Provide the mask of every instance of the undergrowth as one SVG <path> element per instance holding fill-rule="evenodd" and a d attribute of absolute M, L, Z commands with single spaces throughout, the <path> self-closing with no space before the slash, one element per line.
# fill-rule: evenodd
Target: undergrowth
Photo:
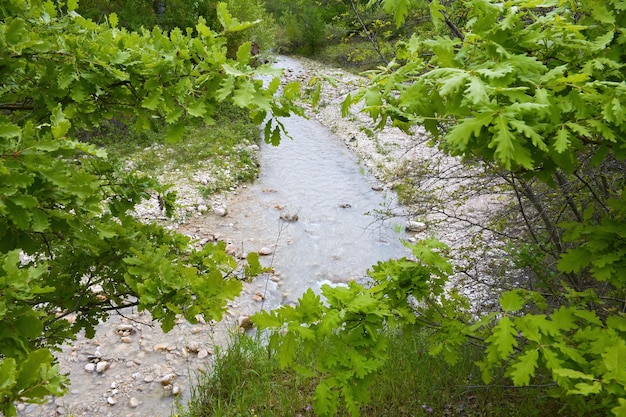
<path fill-rule="evenodd" d="M 453 366 L 438 358 L 430 356 L 427 351 L 426 333 L 418 330 L 402 333 L 394 333 L 389 346 L 389 359 L 384 367 L 373 378 L 370 389 L 371 401 L 360 415 L 373 417 L 386 416 L 521 416 L 576 415 L 575 410 L 565 410 L 560 399 L 550 397 L 546 387 L 513 388 L 507 385 L 482 385 L 478 369 L 473 362 L 480 357 L 477 350 L 469 346 L 458 363 Z M 258 337 L 235 335 L 229 346 L 218 352 L 215 364 L 198 375 L 198 381 L 187 404 L 179 405 L 176 415 L 180 417 L 239 417 L 314 416 L 311 406 L 311 399 L 318 381 L 301 377 L 291 369 L 281 370 L 277 361 Z M 339 415 L 349 415 L 343 411 Z"/>

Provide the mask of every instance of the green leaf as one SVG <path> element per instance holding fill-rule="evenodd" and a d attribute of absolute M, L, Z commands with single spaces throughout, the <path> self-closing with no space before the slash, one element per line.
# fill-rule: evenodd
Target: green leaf
<path fill-rule="evenodd" d="M 180 141 L 184 135 L 186 130 L 186 125 L 184 120 L 169 126 L 166 135 L 166 140 L 170 143 L 175 143 Z"/>
<path fill-rule="evenodd" d="M 21 131 L 20 127 L 11 123 L 0 123 L 0 137 L 3 138 L 9 139 L 17 137 L 18 138 L 20 137 L 22 132 Z"/>
<path fill-rule="evenodd" d="M 602 390 L 602 386 L 598 381 L 594 381 L 590 383 L 586 383 L 582 382 L 575 385 L 575 389 L 569 390 L 567 392 L 568 395 L 577 394 L 586 396 L 592 394 L 599 394 Z"/>
<path fill-rule="evenodd" d="M 491 335 L 488 339 L 495 345 L 497 353 L 501 359 L 507 358 L 514 350 L 514 349 L 518 344 L 516 340 L 517 331 L 513 323 L 509 317 L 503 317 L 493 329 Z"/>
<path fill-rule="evenodd" d="M 553 369 L 554 373 L 559 376 L 570 379 L 582 379 L 591 381 L 595 379 L 593 375 L 586 374 L 582 372 L 571 369 L 563 368 Z"/>
<path fill-rule="evenodd" d="M 520 291 L 509 291 L 501 294 L 499 301 L 503 311 L 509 312 L 513 312 L 521 310 L 525 304 L 526 300 L 522 297 Z"/>
<path fill-rule="evenodd" d="M 14 46 L 24 41 L 27 36 L 28 32 L 25 21 L 20 18 L 16 18 L 11 21 L 5 28 L 5 37 L 6 41 L 9 46 Z"/>
<path fill-rule="evenodd" d="M 466 98 L 467 96 L 473 104 L 487 104 L 489 101 L 489 97 L 487 93 L 486 85 L 480 78 L 471 76 L 473 77 L 469 77 L 469 82 L 466 89 L 464 90 Z"/>
<path fill-rule="evenodd" d="M 17 377 L 17 364 L 14 358 L 3 357 L 0 361 L 0 392 L 11 389 L 16 383 Z"/>
<path fill-rule="evenodd" d="M 71 124 L 69 120 L 67 120 L 60 104 L 59 103 L 51 115 L 51 128 L 53 137 L 57 139 L 65 136 L 71 127 Z"/>
<path fill-rule="evenodd" d="M 338 407 L 339 394 L 336 390 L 336 382 L 332 379 L 326 379 L 322 380 L 316 387 L 315 393 L 313 396 L 313 407 L 316 413 L 321 416 L 332 416 L 336 415 Z"/>
<path fill-rule="evenodd" d="M 30 387 L 39 380 L 41 374 L 41 370 L 50 367 L 54 358 L 48 349 L 39 349 L 29 353 L 25 361 L 21 365 L 16 383 L 16 388 L 22 390 Z"/>
<path fill-rule="evenodd" d="M 112 28 L 116 28 L 118 25 L 118 18 L 116 13 L 111 13 L 108 17 L 108 19 L 109 23 Z"/>
<path fill-rule="evenodd" d="M 518 357 L 512 366 L 513 369 L 510 374 L 515 386 L 525 386 L 529 385 L 531 376 L 534 376 L 537 365 L 539 355 L 537 349 L 530 349 Z"/>
<path fill-rule="evenodd" d="M 557 153 L 562 153 L 566 151 L 569 147 L 571 143 L 570 139 L 570 132 L 563 125 L 559 130 L 556 135 L 555 141 L 553 145 L 554 148 Z"/>
<path fill-rule="evenodd" d="M 463 121 L 452 128 L 447 134 L 445 139 L 447 143 L 451 145 L 453 149 L 461 152 L 466 150 L 470 141 L 473 136 L 479 138 L 483 128 L 489 126 L 493 119 L 493 114 L 484 112 L 477 114 L 473 117 L 463 119 Z"/>
<path fill-rule="evenodd" d="M 239 84 L 234 93 L 233 97 L 233 101 L 237 106 L 245 108 L 250 105 L 254 98 L 255 88 L 253 83 L 249 80 L 245 80 Z"/>
<path fill-rule="evenodd" d="M 144 99 L 141 104 L 141 106 L 150 110 L 156 110 L 159 105 L 161 101 L 162 93 L 161 88 L 155 88 L 149 92 L 149 93 Z"/>
<path fill-rule="evenodd" d="M 626 342 L 622 339 L 618 339 L 615 343 L 607 347 L 605 351 L 602 355 L 603 361 L 607 371 L 604 375 L 604 379 L 617 381 L 622 386 L 626 386 L 626 366 L 623 365 L 626 364 Z"/>
<path fill-rule="evenodd" d="M 626 399 L 622 398 L 618 398 L 618 403 L 619 405 L 611 409 L 611 412 L 617 417 L 626 417 Z"/>
<path fill-rule="evenodd" d="M 192 116 L 198 117 L 202 117 L 206 114 L 207 110 L 205 102 L 201 99 L 199 99 L 189 105 L 187 109 L 188 113 Z"/>

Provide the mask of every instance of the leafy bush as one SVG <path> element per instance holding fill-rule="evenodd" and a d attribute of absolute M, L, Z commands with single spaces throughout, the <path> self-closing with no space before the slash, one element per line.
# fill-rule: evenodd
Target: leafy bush
<path fill-rule="evenodd" d="M 62 394 L 67 380 L 59 374 L 50 351 L 82 330 L 93 337 L 94 326 L 112 310 L 130 306 L 149 311 L 167 332 L 178 315 L 194 323 L 198 315 L 219 320 L 227 302 L 239 293 L 241 285 L 236 276 L 237 262 L 225 253 L 225 244 L 211 245 L 191 250 L 190 239 L 153 224 L 144 224 L 131 216 L 134 207 L 147 197 L 158 195 L 166 213 L 172 213 L 175 197 L 153 179 L 127 172 L 106 158 L 105 151 L 75 138 L 109 120 L 135 120 L 136 130 L 148 129 L 156 118 L 166 126 L 166 141 L 179 141 L 190 124 L 212 124 L 219 104 L 225 102 L 246 110 L 250 119 L 260 125 L 270 112 L 274 118 L 302 111 L 290 103 L 300 94 L 297 82 L 284 87 L 283 95 L 276 95 L 281 80 L 274 78 L 266 89 L 258 76 L 277 74 L 268 68 L 254 69 L 250 64 L 251 43 L 243 43 L 233 60 L 226 57 L 225 35 L 254 25 L 234 18 L 222 3 L 217 5 L 217 18 L 223 25 L 223 32 L 212 31 L 201 19 L 196 26 L 198 37 L 175 29 L 168 35 L 158 28 L 138 33 L 119 28 L 117 15 L 109 15 L 106 24 L 98 24 L 77 14 L 77 1 L 70 1 L 61 8 L 51 2 L 11 0 L 0 4 L 0 74 L 4 84 L 0 92 L 0 319 L 0 411 L 7 416 L 15 415 L 14 401 L 42 401 L 47 394 Z M 271 118 L 265 125 L 266 139 L 275 143 L 280 139 L 281 125 Z M 246 272 L 259 272 L 258 257 L 251 256 Z M 77 315 L 73 324 L 63 318 L 70 314 Z"/>

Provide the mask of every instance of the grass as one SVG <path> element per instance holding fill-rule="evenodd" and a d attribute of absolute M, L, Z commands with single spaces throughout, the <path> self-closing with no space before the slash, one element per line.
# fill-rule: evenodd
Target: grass
<path fill-rule="evenodd" d="M 500 385 L 484 386 L 479 377 L 479 371 L 474 363 L 478 356 L 478 351 L 470 347 L 464 351 L 459 362 L 453 366 L 427 353 L 427 337 L 424 332 L 416 330 L 402 334 L 393 333 L 389 349 L 390 358 L 385 367 L 376 374 L 370 388 L 371 402 L 362 408 L 362 417 L 393 416 L 460 416 L 503 417 L 561 415 L 567 411 L 559 399 L 551 398 L 543 388 L 516 388 Z M 310 406 L 316 380 L 302 378 L 292 371 L 280 369 L 276 360 L 259 340 L 243 335 L 236 335 L 229 346 L 218 355 L 214 367 L 202 374 L 189 402 L 179 407 L 177 416 L 194 417 L 236 417 L 315 416 Z"/>
<path fill-rule="evenodd" d="M 245 111 L 233 106 L 224 105 L 216 111 L 214 125 L 189 126 L 182 141 L 169 144 L 165 139 L 166 126 L 155 122 L 152 130 L 137 132 L 133 129 L 131 121 L 124 122 L 112 121 L 95 132 L 91 133 L 84 139 L 106 148 L 111 158 L 121 160 L 128 167 L 152 176 L 158 175 L 164 171 L 175 171 L 191 175 L 197 171 L 201 171 L 203 175 L 213 180 L 201 186 L 201 192 L 206 196 L 232 187 L 242 182 L 251 182 L 258 174 L 258 164 L 255 152 L 247 147 L 258 142 L 260 135 L 258 127 L 253 124 Z"/>

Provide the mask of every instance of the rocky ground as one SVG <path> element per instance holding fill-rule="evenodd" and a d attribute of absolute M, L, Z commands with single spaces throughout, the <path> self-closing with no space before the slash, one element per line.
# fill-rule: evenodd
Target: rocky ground
<path fill-rule="evenodd" d="M 217 348 L 226 344 L 230 333 L 239 331 L 246 326 L 246 316 L 261 304 L 264 285 L 273 285 L 281 278 L 264 276 L 247 285 L 242 295 L 230 305 L 226 318 L 220 323 L 200 323 L 193 325 L 182 320 L 170 333 L 164 334 L 149 316 L 132 311 L 113 316 L 99 327 L 95 338 L 91 340 L 81 337 L 72 344 L 64 347 L 58 356 L 62 369 L 70 374 L 72 384 L 68 395 L 41 405 L 19 405 L 19 416 L 147 416 L 169 416 L 177 399 L 182 401 L 190 395 L 196 373 L 211 365 Z M 346 118 L 341 118 L 341 104 L 344 96 L 365 82 L 363 78 L 307 60 L 301 60 L 298 69 L 285 72 L 288 79 L 299 79 L 305 84 L 313 74 L 320 78 L 328 77 L 334 80 L 336 87 L 324 86 L 318 110 L 308 113 L 327 127 L 359 156 L 365 166 L 390 189 L 397 180 L 391 173 L 400 171 L 416 161 L 435 160 L 448 167 L 457 166 L 457 162 L 442 155 L 424 144 L 423 132 L 417 131 L 410 136 L 392 128 L 377 132 L 369 118 L 355 111 Z M 177 222 L 170 226 L 203 240 L 228 239 L 209 230 L 210 220 L 205 230 L 185 228 L 186 219 L 212 211 L 209 215 L 217 219 L 227 214 L 229 198 L 238 190 L 204 199 L 198 191 L 198 185 L 207 180 L 200 171 L 192 182 L 174 172 L 164 173 L 165 181 L 176 183 L 181 206 Z M 413 210 L 417 217 L 411 219 L 417 238 L 431 232 L 454 246 L 466 238 L 462 231 L 468 228 L 450 223 L 445 228 L 440 218 Z M 158 216 L 158 202 L 152 201 L 147 203 L 138 214 L 145 217 Z M 484 299 L 485 291 L 467 284 L 468 294 Z M 489 200 L 472 201 L 475 209 L 489 206 Z"/>

